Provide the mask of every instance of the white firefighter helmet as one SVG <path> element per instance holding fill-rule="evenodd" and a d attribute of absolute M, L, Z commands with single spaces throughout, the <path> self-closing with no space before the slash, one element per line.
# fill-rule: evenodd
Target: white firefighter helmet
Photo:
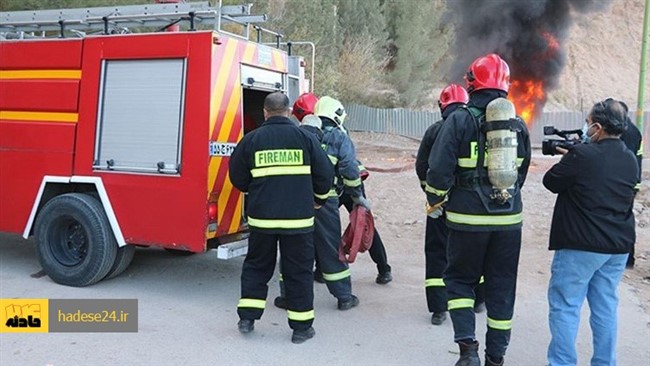
<path fill-rule="evenodd" d="M 320 117 L 324 117 L 334 121 L 337 125 L 342 126 L 347 115 L 344 107 L 341 102 L 336 99 L 328 96 L 324 96 L 318 100 L 314 108 L 314 114 Z"/>

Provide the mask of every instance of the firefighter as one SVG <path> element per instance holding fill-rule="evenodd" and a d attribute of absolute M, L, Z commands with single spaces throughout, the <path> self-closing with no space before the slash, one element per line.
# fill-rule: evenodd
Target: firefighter
<path fill-rule="evenodd" d="M 268 289 L 267 283 L 273 275 L 279 241 L 281 266 L 286 289 L 288 324 L 293 330 L 292 343 L 302 343 L 315 335 L 312 325 L 314 319 L 313 300 L 313 267 L 314 255 L 313 236 L 315 207 L 325 204 L 333 181 L 334 172 L 327 156 L 314 136 L 299 128 L 289 118 L 289 101 L 285 94 L 277 92 L 268 95 L 264 101 L 264 113 L 265 121 L 260 127 L 245 135 L 233 152 L 230 161 L 230 178 L 235 188 L 248 193 L 247 221 L 250 228 L 249 247 L 242 269 L 241 282 L 241 297 L 237 307 L 240 320 L 238 324 L 240 332 L 249 334 L 254 328 L 254 321 L 261 318 L 264 311 Z"/>
<path fill-rule="evenodd" d="M 301 123 L 303 127 L 318 135 L 320 141 L 323 134 L 321 130 L 322 124 L 320 120 L 315 120 L 313 113 L 318 99 L 313 93 L 304 93 L 296 99 L 293 108 L 293 114 Z M 375 227 L 372 245 L 369 251 L 371 258 L 377 267 L 378 273 L 375 282 L 379 284 L 386 284 L 392 281 L 391 267 L 388 263 L 385 247 Z M 342 192 L 339 198 L 339 206 L 345 206 L 348 212 L 351 212 L 354 202 L 348 192 L 342 188 L 343 183 L 340 179 L 339 184 L 338 191 Z M 363 181 L 367 178 L 369 174 L 365 167 L 358 161 L 357 161 L 361 179 L 362 179 L 361 188 L 362 194 L 365 198 L 365 191 Z M 317 256 L 316 261 L 316 269 L 314 274 L 315 281 L 325 283 Z M 278 304 L 282 304 L 281 299 Z"/>
<path fill-rule="evenodd" d="M 368 250 L 371 258 L 376 265 L 378 272 L 375 282 L 381 285 L 387 284 L 392 281 L 392 269 L 388 262 L 385 246 L 375 226 L 373 234 L 373 238 L 371 246 Z M 339 198 L 339 207 L 344 205 L 349 214 L 353 208 L 355 203 L 352 197 L 347 190 L 343 189 L 340 197 Z M 360 176 L 362 180 L 361 187 L 361 192 L 364 198 L 366 197 L 365 189 L 363 181 L 369 176 L 369 173 L 363 165 L 357 160 Z"/>
<path fill-rule="evenodd" d="M 322 123 L 319 117 L 315 116 L 313 113 L 315 105 L 318 99 L 316 95 L 312 93 L 303 93 L 295 100 L 292 110 L 292 114 L 298 121 L 300 123 L 300 127 L 304 129 L 315 136 L 319 143 L 322 139 L 323 135 L 322 128 Z M 280 287 L 280 296 L 277 296 L 274 300 L 274 305 L 279 308 L 286 309 L 286 293 L 282 275 L 281 274 L 279 283 Z M 321 272 L 314 272 L 314 278 L 317 273 L 322 277 Z M 317 269 L 318 267 L 318 262 L 316 257 L 315 259 Z"/>
<path fill-rule="evenodd" d="M 509 87 L 509 65 L 496 54 L 489 54 L 478 58 L 471 64 L 466 75 L 467 87 L 470 97 L 467 107 L 458 109 L 449 115 L 440 129 L 437 139 L 430 154 L 426 183 L 428 206 L 427 212 L 433 217 L 442 215 L 444 203 L 447 227 L 449 228 L 447 266 L 443 276 L 447 291 L 448 307 L 454 330 L 454 341 L 459 344 L 460 356 L 456 366 L 479 366 L 480 361 L 475 333 L 475 315 L 473 309 L 475 302 L 474 288 L 478 285 L 481 275 L 485 278 L 485 302 L 487 310 L 486 365 L 502 365 L 511 332 L 518 264 L 521 242 L 522 212 L 521 191 L 530 163 L 530 142 L 526 126 L 520 118 L 514 118 L 514 110 L 510 119 L 494 125 L 513 134 L 517 142 L 510 162 L 516 180 L 504 194 L 495 195 L 489 172 L 484 165 L 486 161 L 486 134 L 485 114 L 488 104 L 494 100 L 510 103 L 505 100 Z"/>
<path fill-rule="evenodd" d="M 341 238 L 341 227 L 337 186 L 337 182 L 342 182 L 341 188 L 350 194 L 355 204 L 360 204 L 369 209 L 369 203 L 363 196 L 361 189 L 361 182 L 353 143 L 346 133 L 342 129 L 342 125 L 346 117 L 346 112 L 341 102 L 327 95 L 318 100 L 314 108 L 314 114 L 321 118 L 323 135 L 321 144 L 328 156 L 335 171 L 334 183 L 330 190 L 328 200 L 316 214 L 316 224 L 314 234 L 314 240 L 316 252 L 326 285 L 331 294 L 338 298 L 338 310 L 347 310 L 358 305 L 360 300 L 351 292 L 351 280 L 349 266 L 339 260 L 338 251 Z"/>
<path fill-rule="evenodd" d="M 641 186 L 642 174 L 643 149 L 642 136 L 638 128 L 631 120 L 628 115 L 628 107 L 624 102 L 620 101 L 619 102 L 625 110 L 626 124 L 626 128 L 620 138 L 625 144 L 635 155 L 637 160 L 639 171 L 637 183 L 635 186 L 635 191 L 638 192 Z M 635 242 L 630 246 L 629 256 L 626 264 L 626 268 L 634 268 L 635 260 Z"/>
<path fill-rule="evenodd" d="M 448 232 L 444 214 L 436 219 L 427 215 L 425 237 L 425 265 L 426 271 L 425 288 L 428 310 L 432 313 L 431 320 L 432 325 L 440 325 L 447 319 L 447 297 L 443 277 L 443 272 L 447 263 L 447 240 Z M 467 92 L 463 87 L 457 84 L 451 84 L 442 89 L 438 102 L 441 113 L 442 119 L 428 127 L 419 147 L 415 165 L 415 169 L 422 188 L 426 193 L 426 174 L 429 167 L 428 162 L 431 150 L 444 121 L 450 114 L 467 103 L 469 99 Z M 481 283 L 475 290 L 476 294 L 475 312 L 480 312 L 484 309 L 483 288 Z"/>

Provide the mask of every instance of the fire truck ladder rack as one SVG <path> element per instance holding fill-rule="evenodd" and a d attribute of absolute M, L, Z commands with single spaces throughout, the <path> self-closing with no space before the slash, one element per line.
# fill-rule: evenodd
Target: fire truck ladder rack
<path fill-rule="evenodd" d="M 31 33 L 42 32 L 44 37 L 46 31 L 58 31 L 61 38 L 65 37 L 65 31 L 74 32 L 78 36 L 85 36 L 86 32 L 101 32 L 105 34 L 124 33 L 130 33 L 129 28 L 157 28 L 159 32 L 182 21 L 189 21 L 189 31 L 196 30 L 196 25 L 209 25 L 215 30 L 222 31 L 221 22 L 235 23 L 244 26 L 245 33 L 233 35 L 249 39 L 249 23 L 266 22 L 266 15 L 251 15 L 250 11 L 253 4 L 222 6 L 220 0 L 217 7 L 211 7 L 209 2 L 204 2 L 176 3 L 166 3 L 143 5 L 46 10 L 0 12 L 0 34 L 11 35 L 15 38 L 24 38 L 25 33 Z"/>

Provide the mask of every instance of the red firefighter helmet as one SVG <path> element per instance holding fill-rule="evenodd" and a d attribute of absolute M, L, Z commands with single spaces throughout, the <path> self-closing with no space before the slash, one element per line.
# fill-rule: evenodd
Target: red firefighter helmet
<path fill-rule="evenodd" d="M 318 101 L 318 97 L 312 93 L 303 93 L 298 97 L 294 103 L 292 111 L 293 115 L 301 122 L 305 115 L 312 114 L 314 113 L 314 107 Z"/>
<path fill-rule="evenodd" d="M 450 84 L 443 89 L 440 95 L 438 102 L 441 112 L 451 104 L 457 103 L 461 103 L 466 104 L 469 100 L 469 96 L 466 90 L 461 86 L 457 84 Z"/>
<path fill-rule="evenodd" d="M 508 64 L 498 55 L 493 53 L 477 58 L 470 66 L 465 78 L 467 85 L 467 91 L 471 93 L 474 91 L 484 89 L 496 89 L 508 92 L 510 84 L 510 72 Z"/>

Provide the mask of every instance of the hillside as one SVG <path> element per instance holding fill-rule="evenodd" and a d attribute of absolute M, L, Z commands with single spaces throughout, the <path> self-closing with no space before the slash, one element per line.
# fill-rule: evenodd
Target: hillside
<path fill-rule="evenodd" d="M 641 51 L 641 41 L 643 22 L 644 0 L 615 0 L 604 12 L 575 15 L 575 22 L 570 31 L 569 39 L 565 46 L 568 56 L 567 63 L 561 75 L 559 89 L 551 92 L 547 109 L 553 110 L 565 108 L 577 110 L 590 108 L 593 103 L 607 97 L 619 98 L 627 103 L 631 109 L 636 109 L 639 78 L 639 71 Z M 650 109 L 650 92 L 646 90 L 645 97 L 645 110 Z"/>

